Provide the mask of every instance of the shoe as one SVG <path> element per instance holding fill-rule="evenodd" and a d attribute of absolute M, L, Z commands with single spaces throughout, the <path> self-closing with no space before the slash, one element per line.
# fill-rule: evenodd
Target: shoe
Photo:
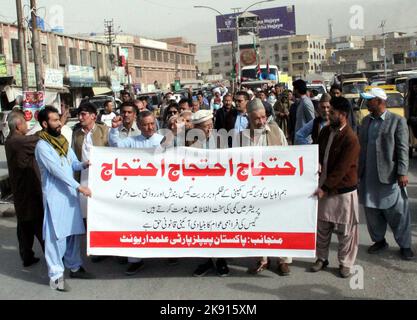
<path fill-rule="evenodd" d="M 167 262 L 167 263 L 169 266 L 173 266 L 178 265 L 179 261 L 178 258 L 169 258 Z"/>
<path fill-rule="evenodd" d="M 268 260 L 267 258 L 267 262 L 261 261 L 263 260 L 258 261 L 256 266 L 253 268 L 249 268 L 247 272 L 250 274 L 257 274 L 262 272 L 268 269 L 269 269 L 271 263 L 269 258 Z"/>
<path fill-rule="evenodd" d="M 106 256 L 92 256 L 91 258 L 91 262 L 94 263 L 98 263 L 106 259 L 108 257 Z"/>
<path fill-rule="evenodd" d="M 214 265 L 212 259 L 210 258 L 206 263 L 199 265 L 195 271 L 194 270 L 193 276 L 197 277 L 201 277 L 207 274 L 210 270 L 214 268 Z"/>
<path fill-rule="evenodd" d="M 70 276 L 71 278 L 80 279 L 94 279 L 95 277 L 94 275 L 88 272 L 81 266 L 78 271 L 74 272 L 70 271 Z"/>
<path fill-rule="evenodd" d="M 127 265 L 128 263 L 128 258 L 126 257 L 115 257 L 117 258 L 117 262 L 121 265 Z"/>
<path fill-rule="evenodd" d="M 310 271 L 313 272 L 319 272 L 321 270 L 325 269 L 329 264 L 328 260 L 323 260 L 319 259 L 311 266 Z"/>
<path fill-rule="evenodd" d="M 375 254 L 380 252 L 388 248 L 389 246 L 385 239 L 383 240 L 375 243 L 370 247 L 368 249 L 368 253 L 371 254 Z"/>
<path fill-rule="evenodd" d="M 142 261 L 135 263 L 129 263 L 129 265 L 126 271 L 125 270 L 125 275 L 130 276 L 137 274 L 144 266 L 144 262 L 142 259 Z"/>
<path fill-rule="evenodd" d="M 229 276 L 229 272 L 230 272 L 225 259 L 218 259 L 216 262 L 216 267 L 217 275 L 221 277 L 225 277 Z"/>
<path fill-rule="evenodd" d="M 70 291 L 69 285 L 68 287 L 65 282 L 64 277 L 61 277 L 55 280 L 56 281 L 50 280 L 49 286 L 50 285 L 51 290 L 56 290 L 62 292 L 66 292 Z"/>
<path fill-rule="evenodd" d="M 280 263 L 278 266 L 278 274 L 281 276 L 289 276 L 291 274 L 289 266 L 287 263 Z"/>
<path fill-rule="evenodd" d="M 339 275 L 343 278 L 349 278 L 351 276 L 350 269 L 350 268 L 342 266 L 340 266 L 339 269 Z"/>
<path fill-rule="evenodd" d="M 36 257 L 32 257 L 32 258 L 23 262 L 23 266 L 25 267 L 29 267 L 39 262 L 40 260 L 40 259 Z"/>
<path fill-rule="evenodd" d="M 400 254 L 402 259 L 405 260 L 409 261 L 414 259 L 414 254 L 412 250 L 413 249 L 407 248 L 401 248 L 400 250 Z"/>

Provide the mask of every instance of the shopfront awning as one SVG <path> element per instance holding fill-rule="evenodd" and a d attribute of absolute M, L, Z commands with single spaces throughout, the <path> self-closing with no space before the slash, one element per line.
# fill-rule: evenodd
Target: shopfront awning
<path fill-rule="evenodd" d="M 108 93 L 112 93 L 112 89 L 107 87 L 92 87 L 94 95 L 103 95 Z"/>

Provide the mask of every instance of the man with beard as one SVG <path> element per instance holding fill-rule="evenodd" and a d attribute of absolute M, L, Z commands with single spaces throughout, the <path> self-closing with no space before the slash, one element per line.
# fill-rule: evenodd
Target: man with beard
<path fill-rule="evenodd" d="M 319 114 L 316 118 L 305 125 L 296 133 L 295 140 L 295 144 L 299 145 L 318 144 L 319 135 L 322 129 L 329 124 L 330 105 L 331 97 L 329 94 L 325 93 L 322 96 L 319 103 L 319 109 L 318 107 Z"/>
<path fill-rule="evenodd" d="M 257 98 L 248 103 L 249 126 L 249 130 L 245 130 L 242 135 L 242 146 L 287 146 L 288 144 L 284 133 L 274 121 L 268 123 L 268 119 L 265 108 L 261 100 Z M 292 262 L 292 258 L 278 258 L 278 271 L 279 275 L 284 276 L 290 275 L 290 270 L 289 266 Z M 270 267 L 270 261 L 268 257 L 264 257 L 257 262 L 256 266 L 248 269 L 248 272 L 252 274 L 257 274 L 265 270 Z"/>
<path fill-rule="evenodd" d="M 336 97 L 331 100 L 330 115 L 330 125 L 323 128 L 319 138 L 319 159 L 321 167 L 319 186 L 315 194 L 318 198 L 317 251 L 317 261 L 311 268 L 311 272 L 317 272 L 323 269 L 329 264 L 328 257 L 332 233 L 337 233 L 339 244 L 338 249 L 339 273 L 342 278 L 348 278 L 355 261 L 358 250 L 359 236 L 358 230 L 359 218 L 357 187 L 358 182 L 357 171 L 360 148 L 358 139 L 348 122 L 348 118 L 350 107 L 348 100 L 342 97 Z"/>
<path fill-rule="evenodd" d="M 40 140 L 35 147 L 35 155 L 41 174 L 44 210 L 43 236 L 45 243 L 45 256 L 48 268 L 48 273 L 50 280 L 50 287 L 55 290 L 66 291 L 64 276 L 65 267 L 70 269 L 70 278 L 89 279 L 94 278 L 82 266 L 82 261 L 80 249 L 81 237 L 85 232 L 81 211 L 79 197 L 80 193 L 91 198 L 91 190 L 87 187 L 80 185 L 73 177 L 74 171 L 86 170 L 90 165 L 89 160 L 83 163 L 79 161 L 65 138 L 61 133 L 61 125 L 58 110 L 51 106 L 47 106 L 38 114 L 38 120 L 43 129 L 39 134 Z"/>

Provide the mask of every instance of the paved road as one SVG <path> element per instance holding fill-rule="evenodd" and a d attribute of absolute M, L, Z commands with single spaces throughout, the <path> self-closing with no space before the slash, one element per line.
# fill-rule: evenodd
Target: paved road
<path fill-rule="evenodd" d="M 230 259 L 231 277 L 221 279 L 212 273 L 203 278 L 194 278 L 190 275 L 202 259 L 181 259 L 177 266 L 169 267 L 164 259 L 147 259 L 145 268 L 134 277 L 126 277 L 123 273 L 127 266 L 120 265 L 113 259 L 108 259 L 98 264 L 92 264 L 89 259 L 85 258 L 87 269 L 96 275 L 98 279 L 86 281 L 67 279 L 72 290 L 68 293 L 59 293 L 49 289 L 46 265 L 43 258 L 39 264 L 27 269 L 22 267 L 17 251 L 16 224 L 15 218 L 0 217 L 0 299 L 173 299 L 181 299 L 185 300 L 196 299 L 240 299 L 244 300 L 267 299 L 417 299 L 417 261 L 407 262 L 399 258 L 398 250 L 390 231 L 387 238 L 391 246 L 387 251 L 378 256 L 370 256 L 365 251 L 371 243 L 364 222 L 364 217 L 362 211 L 360 229 L 360 245 L 357 264 L 364 272 L 362 289 L 352 289 L 350 280 L 341 279 L 337 277 L 336 237 L 333 238 L 330 261 L 331 267 L 326 271 L 315 274 L 307 273 L 312 260 L 295 260 L 292 266 L 292 275 L 288 277 L 280 277 L 275 271 L 276 267 L 257 276 L 246 275 L 246 268 L 254 263 L 255 259 Z M 417 251 L 417 160 L 412 160 L 411 167 L 409 192 L 413 219 L 413 233 L 414 251 Z M 0 208 L 1 212 L 11 206 L 3 204 Z M 36 246 L 37 255 L 42 256 L 40 247 Z"/>

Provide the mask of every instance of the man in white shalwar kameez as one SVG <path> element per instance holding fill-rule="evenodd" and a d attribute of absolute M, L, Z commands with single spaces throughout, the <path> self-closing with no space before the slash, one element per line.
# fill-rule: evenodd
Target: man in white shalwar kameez
<path fill-rule="evenodd" d="M 89 167 L 89 162 L 80 163 L 65 138 L 61 133 L 61 125 L 58 112 L 55 108 L 47 106 L 39 114 L 38 118 L 43 130 L 39 133 L 40 141 L 36 144 L 35 155 L 41 174 L 44 210 L 43 235 L 45 243 L 45 256 L 48 268 L 51 288 L 60 291 L 66 291 L 64 276 L 65 267 L 70 269 L 70 278 L 91 279 L 93 276 L 84 270 L 80 251 L 81 235 L 85 233 L 85 229 L 80 208 L 79 192 L 86 196 L 91 196 L 91 191 L 86 187 L 81 186 L 73 177 L 74 171 L 80 171 Z"/>

